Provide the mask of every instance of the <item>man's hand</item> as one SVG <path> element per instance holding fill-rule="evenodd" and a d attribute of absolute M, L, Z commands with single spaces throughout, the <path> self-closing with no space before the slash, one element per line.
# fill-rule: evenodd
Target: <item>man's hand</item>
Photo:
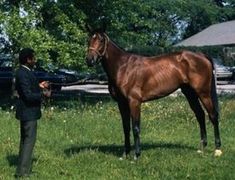
<path fill-rule="evenodd" d="M 50 83 L 48 81 L 44 81 L 40 83 L 39 82 L 39 87 L 43 89 L 49 89 L 50 87 Z"/>
<path fill-rule="evenodd" d="M 50 82 L 46 81 L 42 81 L 44 82 L 39 83 L 40 89 L 41 87 L 43 91 L 42 91 L 44 96 L 47 97 L 51 97 L 51 91 L 50 86 Z"/>
<path fill-rule="evenodd" d="M 51 90 L 46 89 L 42 89 L 44 90 L 42 91 L 44 96 L 49 98 L 50 96 L 51 98 Z"/>

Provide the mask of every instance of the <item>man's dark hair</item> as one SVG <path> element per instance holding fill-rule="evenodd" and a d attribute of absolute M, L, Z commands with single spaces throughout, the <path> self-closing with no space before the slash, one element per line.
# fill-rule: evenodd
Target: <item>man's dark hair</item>
<path fill-rule="evenodd" d="M 21 50 L 19 54 L 19 63 L 22 64 L 26 64 L 28 58 L 31 59 L 34 57 L 35 51 L 33 49 L 29 48 L 25 48 Z"/>

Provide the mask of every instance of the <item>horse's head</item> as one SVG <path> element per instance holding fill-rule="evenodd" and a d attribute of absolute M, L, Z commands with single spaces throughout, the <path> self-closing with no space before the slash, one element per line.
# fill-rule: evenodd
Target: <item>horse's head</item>
<path fill-rule="evenodd" d="M 86 61 L 87 61 L 88 66 L 92 66 L 105 56 L 109 39 L 108 40 L 108 36 L 104 33 L 95 32 L 97 33 L 93 33 L 89 40 L 88 45 L 88 49 Z"/>

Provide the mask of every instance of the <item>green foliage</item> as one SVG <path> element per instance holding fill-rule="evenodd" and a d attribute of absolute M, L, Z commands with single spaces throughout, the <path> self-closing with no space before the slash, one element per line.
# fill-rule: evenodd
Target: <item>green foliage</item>
<path fill-rule="evenodd" d="M 202 0 L 198 0 L 196 1 L 192 1 L 188 7 L 187 8 L 186 13 L 188 14 L 188 18 L 187 20 L 188 22 L 188 26 L 184 35 L 184 39 L 185 38 L 189 37 L 206 28 L 210 25 L 215 23 L 219 21 L 217 18 L 218 18 L 219 10 L 216 5 L 215 5 L 209 1 Z"/>
<path fill-rule="evenodd" d="M 49 0 L 45 1 L 35 0 L 24 0 L 14 1 L 0 0 L 0 33 L 1 51 L 5 50 L 13 54 L 18 54 L 19 50 L 24 47 L 32 47 L 38 52 L 38 58 L 48 63 L 53 63 L 58 66 L 62 66 L 80 70 L 87 70 L 85 63 L 85 59 L 87 44 L 87 33 L 85 28 L 85 24 L 89 24 L 94 28 L 101 28 L 105 22 L 107 26 L 107 32 L 114 41 L 120 46 L 127 50 L 133 51 L 136 49 L 144 54 L 149 54 L 150 49 L 154 52 L 161 52 L 183 38 L 188 37 L 198 32 L 212 24 L 229 20 L 234 19 L 235 15 L 234 6 L 234 0 L 198 0 L 194 1 L 186 0 L 150 0 L 146 1 L 142 0 L 101 0 L 97 1 L 91 0 L 68 1 L 64 0 Z"/>
<path fill-rule="evenodd" d="M 36 50 L 38 59 L 42 59 L 45 63 L 54 63 L 60 66 L 72 67 L 75 68 L 84 69 L 84 64 L 85 50 L 86 42 L 85 44 L 86 35 L 78 26 L 75 22 L 72 22 L 69 18 L 59 7 L 60 4 L 36 2 L 30 4 L 28 0 L 21 0 L 17 7 L 13 4 L 9 4 L 3 3 L 1 7 L 2 7 L 3 25 L 4 29 L 9 41 L 7 46 L 13 54 L 17 54 L 21 48 L 27 47 L 31 47 Z M 4 7 L 9 7 L 4 12 Z M 47 12 L 52 14 L 46 14 Z"/>

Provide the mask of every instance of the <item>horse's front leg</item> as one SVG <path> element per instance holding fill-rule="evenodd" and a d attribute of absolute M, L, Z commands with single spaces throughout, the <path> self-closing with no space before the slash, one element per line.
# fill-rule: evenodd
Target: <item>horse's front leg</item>
<path fill-rule="evenodd" d="M 123 99 L 119 101 L 118 100 L 118 104 L 119 110 L 121 114 L 123 127 L 124 135 L 124 142 L 125 140 L 124 147 L 124 151 L 123 156 L 124 158 L 129 154 L 131 150 L 130 139 L 130 113 L 129 106 L 127 100 Z"/>
<path fill-rule="evenodd" d="M 135 153 L 134 159 L 137 160 L 141 153 L 140 144 L 140 107 L 141 105 L 139 101 L 137 100 L 131 100 L 129 106 L 130 106 L 130 110 L 132 121 L 132 127 L 134 139 Z"/>

